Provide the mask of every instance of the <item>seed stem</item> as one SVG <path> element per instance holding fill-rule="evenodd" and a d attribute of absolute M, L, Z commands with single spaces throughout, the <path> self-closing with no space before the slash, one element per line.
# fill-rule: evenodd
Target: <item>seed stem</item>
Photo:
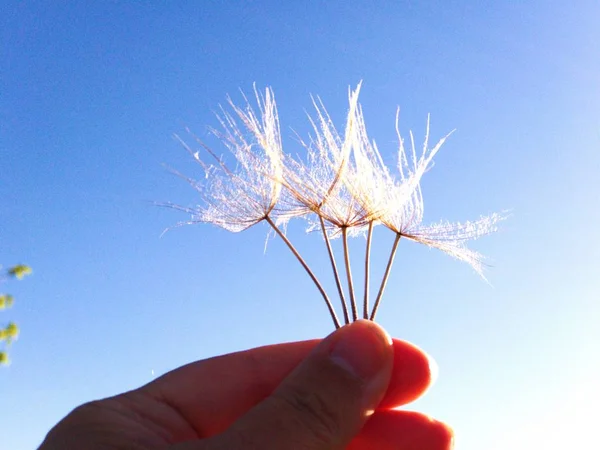
<path fill-rule="evenodd" d="M 384 291 L 387 283 L 388 279 L 394 260 L 397 250 L 398 245 L 401 237 L 401 233 L 397 233 L 391 250 L 389 259 L 387 265 L 380 287 L 370 318 L 370 320 L 374 320 Z"/>
<path fill-rule="evenodd" d="M 330 240 L 327 234 L 325 226 L 324 220 L 319 214 L 319 218 L 323 235 L 327 248 L 333 272 L 335 280 L 343 310 L 345 324 L 349 324 L 349 317 L 348 310 L 339 274 L 339 273 L 331 245 Z"/>
<path fill-rule="evenodd" d="M 268 215 L 264 218 L 268 223 L 285 243 L 303 267 L 314 283 L 320 292 L 324 299 L 328 308 L 336 329 L 340 328 L 340 324 L 332 304 L 323 287 L 307 264 L 293 245 L 277 225 L 276 225 Z"/>
<path fill-rule="evenodd" d="M 348 287 L 350 298 L 352 313 L 353 321 L 358 320 L 358 316 L 357 307 L 355 299 L 350 260 L 349 249 L 347 239 L 347 228 L 345 225 L 342 229 L 343 242 L 346 271 L 348 283 Z"/>
<path fill-rule="evenodd" d="M 363 314 L 364 319 L 369 319 L 369 310 L 368 312 L 369 304 L 369 286 L 370 264 L 370 260 L 371 244 L 374 225 L 374 221 L 370 221 L 368 230 L 365 257 L 365 272 L 364 291 Z"/>

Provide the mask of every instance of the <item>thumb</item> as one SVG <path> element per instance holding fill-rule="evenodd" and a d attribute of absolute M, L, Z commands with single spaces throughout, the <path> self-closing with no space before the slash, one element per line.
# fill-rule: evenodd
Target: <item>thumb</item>
<path fill-rule="evenodd" d="M 320 343 L 313 351 L 282 383 L 274 393 L 236 422 L 223 435 L 215 437 L 215 448 L 258 448 L 267 450 L 284 448 L 310 450 L 328 450 L 345 448 L 362 427 L 384 396 L 391 376 L 393 361 L 392 341 L 385 331 L 374 322 L 361 320 L 337 330 Z"/>

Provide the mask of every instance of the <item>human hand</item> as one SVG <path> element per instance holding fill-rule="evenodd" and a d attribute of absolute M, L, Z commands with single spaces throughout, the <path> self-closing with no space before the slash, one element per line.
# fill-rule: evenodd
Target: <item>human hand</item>
<path fill-rule="evenodd" d="M 268 346 L 199 361 L 177 369 L 136 390 L 78 407 L 50 431 L 39 450 L 140 450 L 144 449 L 187 450 L 289 449 L 318 450 L 347 449 L 444 450 L 452 448 L 452 432 L 447 426 L 419 413 L 391 409 L 411 401 L 422 395 L 431 382 L 430 361 L 419 349 L 403 341 L 393 340 L 375 323 L 361 320 L 338 330 L 324 339 Z"/>

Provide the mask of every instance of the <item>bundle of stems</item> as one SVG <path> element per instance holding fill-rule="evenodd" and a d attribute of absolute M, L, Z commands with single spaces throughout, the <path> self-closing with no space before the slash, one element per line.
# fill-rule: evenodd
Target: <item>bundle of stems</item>
<path fill-rule="evenodd" d="M 483 260 L 480 254 L 466 247 L 466 242 L 495 231 L 503 215 L 493 214 L 471 222 L 457 223 L 444 222 L 423 226 L 423 201 L 420 184 L 423 174 L 431 167 L 433 159 L 449 135 L 439 140 L 433 147 L 429 148 L 429 117 L 422 150 L 417 151 L 412 131 L 408 151 L 398 129 L 399 112 L 396 116 L 396 131 L 398 138 L 398 155 L 395 173 L 385 164 L 376 144 L 367 135 L 362 109 L 358 101 L 361 83 L 353 90 L 349 90 L 349 107 L 343 135 L 338 132 L 320 99 L 312 99 L 317 114 L 309 118 L 314 134 L 306 141 L 299 139 L 306 152 L 305 157 L 294 157 L 283 151 L 278 115 L 273 92 L 269 87 L 262 94 L 254 87 L 257 113 L 246 96 L 244 107 L 239 107 L 228 97 L 230 111 L 222 107 L 218 116 L 222 129 L 210 129 L 224 144 L 235 164 L 230 165 L 199 139 L 200 150 L 194 151 L 182 139 L 178 139 L 201 166 L 205 176 L 202 181 L 184 177 L 200 194 L 200 204 L 187 208 L 172 204 L 166 205 L 191 213 L 191 219 L 180 224 L 209 223 L 233 232 L 240 232 L 264 221 L 283 241 L 314 283 L 325 301 L 335 327 L 339 328 L 341 324 L 331 300 L 318 278 L 285 233 L 285 226 L 291 219 L 305 219 L 308 223 L 308 230 L 318 230 L 323 237 L 340 301 L 345 325 L 360 318 L 375 320 L 393 265 L 401 237 L 436 248 L 468 264 L 483 277 Z M 372 306 L 370 306 L 370 281 L 371 251 L 374 227 L 381 225 L 391 231 L 394 237 L 387 263 Z M 364 291 L 360 315 L 351 264 L 348 238 L 366 234 L 364 266 Z M 346 289 L 343 284 L 331 241 L 338 238 L 342 241 Z"/>

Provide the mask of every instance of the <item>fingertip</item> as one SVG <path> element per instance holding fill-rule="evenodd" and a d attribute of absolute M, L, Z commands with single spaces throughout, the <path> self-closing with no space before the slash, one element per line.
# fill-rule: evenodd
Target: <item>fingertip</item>
<path fill-rule="evenodd" d="M 444 447 L 448 450 L 454 449 L 455 443 L 455 437 L 454 430 L 448 425 L 442 422 L 436 421 L 437 427 L 438 438 L 441 443 L 447 447 Z"/>
<path fill-rule="evenodd" d="M 437 377 L 438 367 L 434 360 L 422 350 L 413 344 L 397 339 L 393 339 L 394 361 L 392 374 L 388 388 L 383 400 L 378 407 L 381 409 L 388 409 L 404 405 L 415 400 L 424 394 L 433 383 Z"/>
<path fill-rule="evenodd" d="M 421 447 L 417 446 L 414 448 L 428 448 L 444 450 L 452 450 L 454 447 L 454 431 L 449 425 L 445 423 L 432 418 L 428 417 L 430 422 L 426 432 L 427 437 L 422 441 L 431 447 Z"/>
<path fill-rule="evenodd" d="M 452 429 L 446 424 L 421 413 L 408 411 L 387 410 L 376 412 L 367 423 L 357 438 L 351 444 L 348 450 L 363 450 L 376 448 L 380 450 L 452 450 L 454 446 L 454 434 Z"/>
<path fill-rule="evenodd" d="M 380 398 L 388 383 L 392 367 L 393 356 L 393 341 L 384 329 L 374 322 L 366 320 L 359 320 L 341 328 L 333 333 L 318 347 L 328 349 L 330 360 L 343 367 L 356 376 L 368 382 L 382 378 L 382 371 L 387 373 L 378 384 L 382 385 L 378 388 Z M 321 350 L 317 348 L 317 353 Z"/>

